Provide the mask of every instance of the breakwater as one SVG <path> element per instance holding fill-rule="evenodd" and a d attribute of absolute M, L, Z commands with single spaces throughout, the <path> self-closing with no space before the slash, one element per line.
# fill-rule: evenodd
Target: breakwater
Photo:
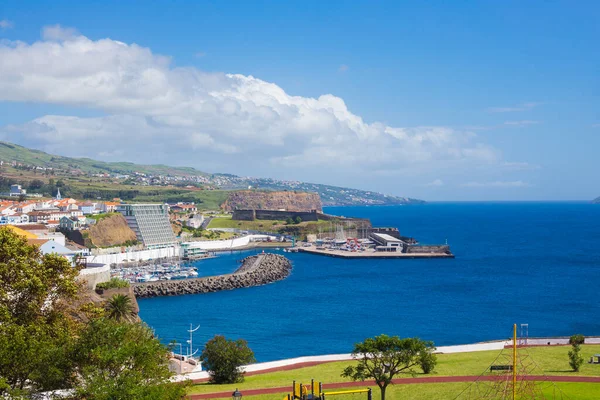
<path fill-rule="evenodd" d="M 291 272 L 291 262 L 285 257 L 275 254 L 266 253 L 247 257 L 242 261 L 242 265 L 232 274 L 192 279 L 150 282 L 133 284 L 133 291 L 137 298 L 205 293 L 257 286 L 285 279 Z"/>

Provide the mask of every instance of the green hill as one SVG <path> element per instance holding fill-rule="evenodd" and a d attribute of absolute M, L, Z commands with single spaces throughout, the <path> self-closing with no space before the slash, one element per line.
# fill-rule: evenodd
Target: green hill
<path fill-rule="evenodd" d="M 47 167 L 64 170 L 77 169 L 85 173 L 102 173 L 109 172 L 123 174 L 128 174 L 138 172 L 150 175 L 170 175 L 193 176 L 207 176 L 208 174 L 190 167 L 173 167 L 165 165 L 141 165 L 128 162 L 107 162 L 99 161 L 87 158 L 74 158 L 48 154 L 39 150 L 31 149 L 11 143 L 0 141 L 0 159 L 6 162 L 13 161 L 20 163 Z"/>
<path fill-rule="evenodd" d="M 229 191 L 252 188 L 262 190 L 313 192 L 319 194 L 324 206 L 343 205 L 384 205 L 422 203 L 423 201 L 411 198 L 392 196 L 376 192 L 298 181 L 284 181 L 268 178 L 240 177 L 232 174 L 208 173 L 189 167 L 175 167 L 164 165 L 143 165 L 126 162 L 106 162 L 85 158 L 74 158 L 54 155 L 6 142 L 0 142 L 0 160 L 5 163 L 0 172 L 0 191 L 5 191 L 11 183 L 21 183 L 30 191 L 49 195 L 59 186 L 63 194 L 75 197 L 94 199 L 107 199 L 118 197 L 130 201 L 204 201 L 212 207 L 216 202 L 225 200 Z M 39 185 L 39 179 L 47 183 L 50 179 L 63 181 L 64 188 L 56 182 L 56 187 Z M 34 180 L 38 181 L 34 188 L 27 185 Z"/>

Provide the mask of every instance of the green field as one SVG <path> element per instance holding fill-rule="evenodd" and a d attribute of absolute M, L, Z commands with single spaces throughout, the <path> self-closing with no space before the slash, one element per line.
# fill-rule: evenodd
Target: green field
<path fill-rule="evenodd" d="M 237 388 L 241 391 L 260 388 L 290 386 L 293 380 L 309 384 L 311 378 L 325 383 L 350 381 L 340 376 L 341 372 L 351 361 L 329 363 L 298 369 L 251 376 L 247 377 L 243 383 L 230 385 L 199 384 L 190 387 L 190 393 L 210 393 L 232 391 Z M 536 365 L 530 370 L 529 375 L 600 376 L 600 365 L 584 364 L 578 374 L 571 371 L 568 362 L 569 346 L 553 346 L 551 347 L 536 347 L 519 350 L 520 357 L 533 361 Z M 500 351 L 484 351 L 479 352 L 448 354 L 438 354 L 438 364 L 432 375 L 404 373 L 397 378 L 406 378 L 430 376 L 472 376 L 481 374 L 499 357 Z M 404 398 L 417 399 L 453 399 L 470 383 L 440 383 L 426 385 L 422 384 L 394 385 L 388 389 L 389 394 L 388 399 Z M 587 399 L 600 398 L 600 384 L 558 383 L 558 387 L 565 391 L 571 399 Z M 600 345 L 582 345 L 582 356 L 587 360 L 593 354 L 600 353 Z M 282 399 L 284 393 L 270 396 L 260 396 L 261 399 Z M 510 350 L 506 348 L 498 360 L 505 364 L 504 355 L 509 356 Z M 375 392 L 378 396 L 379 389 Z M 259 398 L 251 396 L 247 398 Z"/>
<path fill-rule="evenodd" d="M 247 230 L 268 231 L 277 232 L 279 229 L 289 227 L 297 227 L 304 231 L 305 230 L 309 230 L 312 232 L 318 232 L 320 227 L 323 232 L 327 232 L 330 228 L 330 221 L 306 222 L 302 222 L 299 224 L 295 224 L 287 225 L 285 221 L 281 220 L 266 220 L 244 221 L 232 220 L 230 215 L 212 219 L 207 228 L 212 228 L 216 229 L 223 228 L 235 228 L 243 230 Z"/>

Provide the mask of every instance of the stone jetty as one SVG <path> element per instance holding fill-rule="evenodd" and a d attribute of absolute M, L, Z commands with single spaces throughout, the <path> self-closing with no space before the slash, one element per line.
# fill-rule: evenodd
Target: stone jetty
<path fill-rule="evenodd" d="M 264 285 L 273 282 L 285 279 L 290 274 L 292 269 L 291 262 L 286 258 L 280 255 L 267 253 L 246 257 L 242 262 L 241 267 L 231 274 L 191 279 L 162 281 L 132 284 L 135 297 L 140 298 L 205 293 Z"/>

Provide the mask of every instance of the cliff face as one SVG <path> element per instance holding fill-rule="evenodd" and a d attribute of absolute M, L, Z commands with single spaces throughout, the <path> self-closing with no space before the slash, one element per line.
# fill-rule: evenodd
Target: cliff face
<path fill-rule="evenodd" d="M 137 240 L 135 233 L 130 229 L 124 217 L 120 214 L 114 214 L 99 221 L 90 228 L 88 238 L 94 246 L 101 247 L 108 247 L 121 245 L 129 241 L 130 242 Z"/>
<path fill-rule="evenodd" d="M 249 209 L 256 210 L 278 210 L 295 211 L 299 212 L 316 210 L 322 213 L 322 204 L 319 195 L 316 193 L 285 191 L 248 191 L 238 191 L 230 193 L 227 199 L 222 206 L 225 211 L 229 211 Z"/>
<path fill-rule="evenodd" d="M 592 201 L 593 204 L 600 204 L 600 197 L 597 198 Z"/>

